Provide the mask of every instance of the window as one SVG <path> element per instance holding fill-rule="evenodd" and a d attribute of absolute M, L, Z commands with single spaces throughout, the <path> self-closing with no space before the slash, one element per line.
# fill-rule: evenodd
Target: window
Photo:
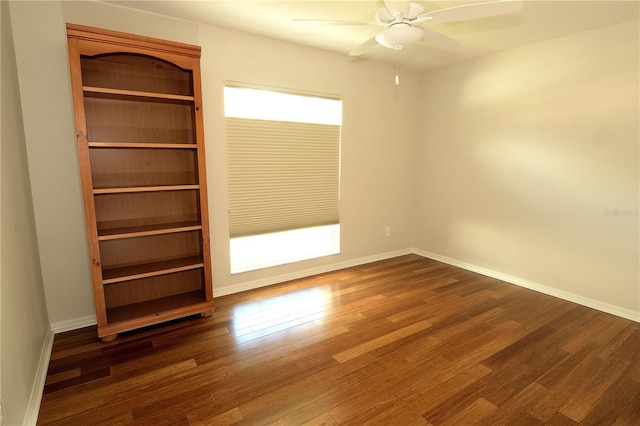
<path fill-rule="evenodd" d="M 228 173 L 231 273 L 235 273 L 339 253 L 340 239 L 339 204 L 340 129 L 342 117 L 342 103 L 338 97 L 266 88 L 227 82 L 225 86 L 225 108 L 228 154 Z"/>

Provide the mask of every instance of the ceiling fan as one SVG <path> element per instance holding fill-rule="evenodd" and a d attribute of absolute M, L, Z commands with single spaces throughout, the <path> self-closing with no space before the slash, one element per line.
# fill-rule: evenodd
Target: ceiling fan
<path fill-rule="evenodd" d="M 375 12 L 375 21 L 368 22 L 364 21 L 323 20 L 311 19 L 294 19 L 294 22 L 305 23 L 316 23 L 334 25 L 363 25 L 384 26 L 388 28 L 378 33 L 351 51 L 349 56 L 359 56 L 379 44 L 385 47 L 399 51 L 405 47 L 421 41 L 435 48 L 451 50 L 459 47 L 459 43 L 445 34 L 424 27 L 421 25 L 448 23 L 477 19 L 516 12 L 522 9 L 522 0 L 501 0 L 457 6 L 426 12 L 422 5 L 406 0 L 384 0 L 384 6 Z"/>

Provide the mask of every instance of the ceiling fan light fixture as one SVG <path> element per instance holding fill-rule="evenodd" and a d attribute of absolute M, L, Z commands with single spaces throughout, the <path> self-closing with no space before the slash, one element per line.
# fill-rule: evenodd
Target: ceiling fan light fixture
<path fill-rule="evenodd" d="M 418 28 L 412 27 L 407 24 L 398 24 L 392 26 L 388 29 L 376 34 L 375 38 L 378 43 L 383 46 L 391 49 L 398 50 L 415 43 L 421 40 L 423 36 L 423 31 Z"/>

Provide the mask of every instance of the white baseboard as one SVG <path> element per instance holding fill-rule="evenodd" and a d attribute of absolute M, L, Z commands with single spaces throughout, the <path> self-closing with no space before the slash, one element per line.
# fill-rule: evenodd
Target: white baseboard
<path fill-rule="evenodd" d="M 562 290 L 501 273 L 434 253 L 413 248 L 413 253 L 428 258 L 445 263 L 503 281 L 542 293 L 556 297 L 591 308 L 617 316 L 637 322 L 640 322 L 640 312 L 635 311 L 617 306 Z"/>
<path fill-rule="evenodd" d="M 95 315 L 96 314 L 87 316 L 58 322 L 51 324 L 51 329 L 55 334 L 73 330 L 97 324 L 97 319 Z"/>
<path fill-rule="evenodd" d="M 54 339 L 54 332 L 50 329 L 47 333 L 44 340 L 41 352 L 40 359 L 34 382 L 23 423 L 25 425 L 36 425 L 43 393 Z"/>
<path fill-rule="evenodd" d="M 214 285 L 214 297 L 227 295 L 241 292 L 288 281 L 307 277 L 373 262 L 413 253 L 411 249 L 398 250 L 336 263 L 286 274 L 255 280 L 245 282 L 219 288 Z"/>

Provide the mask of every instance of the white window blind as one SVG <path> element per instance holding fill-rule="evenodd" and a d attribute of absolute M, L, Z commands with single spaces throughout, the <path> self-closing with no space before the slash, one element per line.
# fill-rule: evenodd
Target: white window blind
<path fill-rule="evenodd" d="M 230 234 L 231 238 L 327 225 L 339 224 L 339 197 L 340 123 L 334 124 L 336 120 L 341 120 L 341 100 L 307 96 L 296 93 L 281 93 L 227 84 L 225 91 L 225 107 L 228 154 L 228 177 Z M 250 97 L 257 92 L 267 100 L 262 107 L 257 107 L 260 101 Z M 241 100 L 240 104 L 234 107 L 230 97 Z M 242 109 L 242 102 L 250 102 L 251 108 Z M 325 109 L 328 101 L 333 103 L 333 109 Z M 264 114 L 246 111 L 263 109 Z M 319 102 L 314 106 L 315 98 Z M 286 114 L 288 108 L 292 113 Z"/>

